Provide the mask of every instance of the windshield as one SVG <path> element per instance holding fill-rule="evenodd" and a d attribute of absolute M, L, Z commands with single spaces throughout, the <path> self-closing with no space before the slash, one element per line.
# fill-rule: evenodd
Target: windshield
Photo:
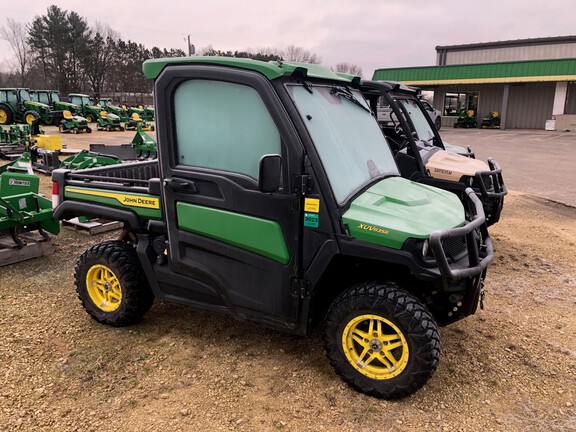
<path fill-rule="evenodd" d="M 54 93 L 51 93 L 53 103 L 54 102 L 60 102 L 59 94 L 55 92 L 53 92 Z"/>
<path fill-rule="evenodd" d="M 327 175 L 337 201 L 340 205 L 354 192 L 374 179 L 392 175 L 399 175 L 393 156 L 387 143 L 365 100 L 359 91 L 347 89 L 343 87 L 325 86 L 306 87 L 297 85 L 287 86 L 297 108 L 313 140 Z"/>
<path fill-rule="evenodd" d="M 415 100 L 407 99 L 399 99 L 397 102 L 401 105 L 405 113 L 413 123 L 417 137 L 420 140 L 428 142 L 434 138 L 434 134 L 428 121 L 427 115 L 425 111 L 423 111 Z"/>

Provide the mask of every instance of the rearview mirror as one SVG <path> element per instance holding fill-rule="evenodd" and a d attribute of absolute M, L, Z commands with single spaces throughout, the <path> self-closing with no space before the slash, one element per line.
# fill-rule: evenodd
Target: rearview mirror
<path fill-rule="evenodd" d="M 280 189 L 281 183 L 281 165 L 282 159 L 280 155 L 263 155 L 259 163 L 259 189 L 263 192 L 274 192 Z"/>

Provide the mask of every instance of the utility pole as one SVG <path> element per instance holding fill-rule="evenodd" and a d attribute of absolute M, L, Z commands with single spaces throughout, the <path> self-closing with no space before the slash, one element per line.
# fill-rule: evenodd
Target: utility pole
<path fill-rule="evenodd" d="M 195 54 L 195 47 L 190 41 L 190 35 L 189 33 L 187 37 L 188 47 L 188 56 L 191 56 Z"/>

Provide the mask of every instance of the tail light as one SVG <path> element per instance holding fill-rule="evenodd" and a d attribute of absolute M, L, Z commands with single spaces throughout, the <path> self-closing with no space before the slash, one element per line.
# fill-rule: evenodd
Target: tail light
<path fill-rule="evenodd" d="M 59 191 L 59 187 L 58 183 L 54 181 L 52 185 L 52 208 L 55 209 L 59 205 L 60 201 Z"/>

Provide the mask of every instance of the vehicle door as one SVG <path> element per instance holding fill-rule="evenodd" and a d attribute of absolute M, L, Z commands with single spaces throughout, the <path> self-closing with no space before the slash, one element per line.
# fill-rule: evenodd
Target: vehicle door
<path fill-rule="evenodd" d="M 163 178 L 163 203 L 167 217 L 169 266 L 174 273 L 190 278 L 182 288 L 182 283 L 161 282 L 164 293 L 208 304 L 224 305 L 237 315 L 255 316 L 291 327 L 297 321 L 299 301 L 291 292 L 292 280 L 297 276 L 303 213 L 298 205 L 300 197 L 292 190 L 302 166 L 302 144 L 269 81 L 256 72 L 220 67 L 196 66 L 185 68 L 167 68 L 156 82 L 157 114 L 160 164 Z M 262 192 L 259 187 L 261 181 L 260 162 L 265 155 L 279 155 L 281 159 L 281 186 L 273 192 Z"/>

